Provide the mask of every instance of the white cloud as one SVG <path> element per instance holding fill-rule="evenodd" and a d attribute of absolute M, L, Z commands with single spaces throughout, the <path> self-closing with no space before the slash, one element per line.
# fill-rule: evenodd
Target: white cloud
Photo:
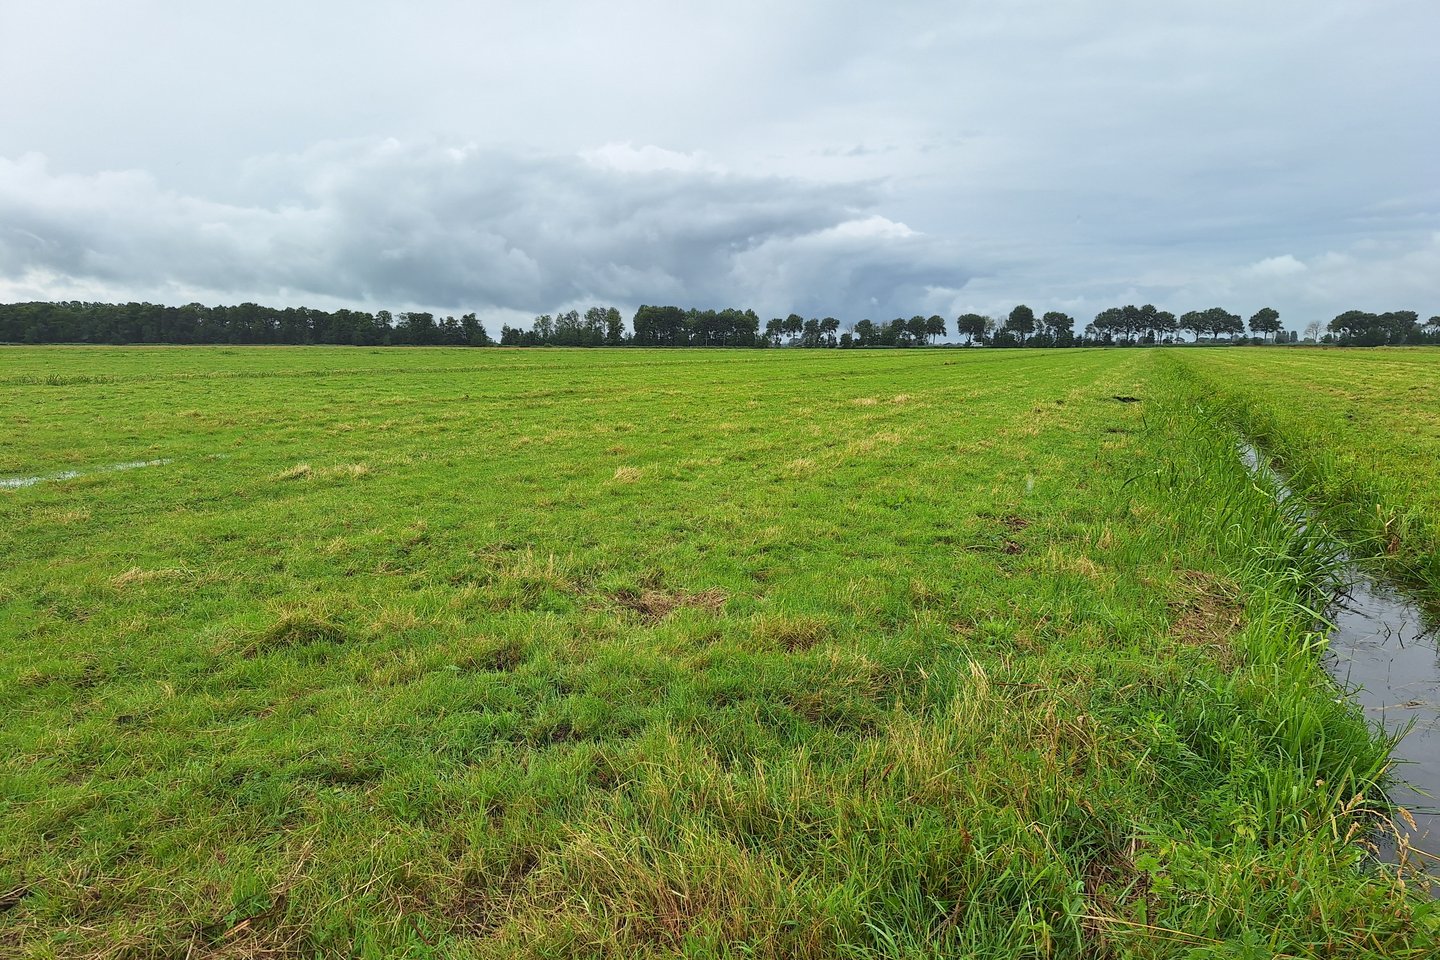
<path fill-rule="evenodd" d="M 1305 264 L 1290 254 L 1264 258 L 1245 269 L 1248 274 L 1255 277 L 1283 277 L 1305 272 L 1307 268 Z"/>
<path fill-rule="evenodd" d="M 665 171 L 726 173 L 725 167 L 698 153 L 683 153 L 648 144 L 637 148 L 631 142 L 621 143 L 610 143 L 591 150 L 582 151 L 581 157 L 599 167 L 629 173 L 651 173 Z"/>

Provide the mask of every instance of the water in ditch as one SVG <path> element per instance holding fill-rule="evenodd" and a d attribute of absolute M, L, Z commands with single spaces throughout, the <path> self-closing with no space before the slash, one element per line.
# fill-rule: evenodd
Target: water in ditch
<path fill-rule="evenodd" d="M 1393 863 L 1403 856 L 1412 864 L 1440 877 L 1440 624 L 1420 605 L 1402 591 L 1371 577 L 1357 564 L 1347 559 L 1336 596 L 1326 614 L 1330 626 L 1325 666 L 1370 719 L 1391 735 L 1404 734 L 1393 752 L 1395 781 L 1387 792 L 1391 801 L 1408 812 L 1414 826 L 1401 817 L 1396 824 L 1397 832 L 1405 838 L 1404 851 L 1395 836 L 1380 837 L 1380 856 Z M 1293 495 L 1288 487 L 1252 445 L 1244 444 L 1240 452 L 1249 471 L 1265 478 L 1283 502 Z"/>
<path fill-rule="evenodd" d="M 1437 649 L 1437 629 L 1419 606 L 1395 590 L 1358 574 L 1356 580 L 1338 597 L 1327 615 L 1333 626 L 1329 634 L 1327 667 L 1371 720 L 1382 725 L 1389 734 L 1404 733 L 1394 752 L 1396 782 L 1388 791 L 1391 801 L 1410 812 L 1415 825 L 1399 824 L 1411 848 L 1427 863 L 1430 872 L 1440 874 L 1440 760 L 1440 653 Z M 1381 852 L 1393 860 L 1399 855 L 1393 838 L 1388 838 Z"/>

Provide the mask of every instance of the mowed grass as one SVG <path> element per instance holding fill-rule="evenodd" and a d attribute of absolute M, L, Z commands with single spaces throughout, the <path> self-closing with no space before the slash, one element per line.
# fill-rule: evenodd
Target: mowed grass
<path fill-rule="evenodd" d="M 1440 603 L 1440 348 L 1353 350 L 1302 349 L 1262 350 L 1187 351 L 1180 355 L 1187 370 L 1211 397 L 1214 408 L 1259 440 L 1323 509 L 1325 515 L 1365 552 L 1385 558 L 1391 570 L 1428 592 L 1431 599 Z"/>
<path fill-rule="evenodd" d="M 1440 928 L 1432 904 L 1365 859 L 1363 840 L 1381 821 L 1386 750 L 1320 669 L 1308 611 L 1324 556 L 1234 460 L 1232 434 L 1179 401 L 1189 388 L 1159 351 L 802 352 L 54 348 L 0 353 L 0 478 L 73 476 L 0 491 L 0 954 L 23 956 L 790 957 L 1429 956 Z"/>

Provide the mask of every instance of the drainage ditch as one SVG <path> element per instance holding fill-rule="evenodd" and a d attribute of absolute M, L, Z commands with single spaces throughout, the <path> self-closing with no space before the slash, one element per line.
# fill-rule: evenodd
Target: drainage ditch
<path fill-rule="evenodd" d="M 1386 791 L 1391 802 L 1409 813 L 1397 817 L 1395 835 L 1379 838 L 1379 853 L 1384 860 L 1420 868 L 1433 875 L 1440 875 L 1440 624 L 1402 590 L 1373 577 L 1351 556 L 1344 555 L 1333 600 L 1325 613 L 1328 628 L 1325 667 L 1371 722 L 1400 739 L 1393 752 L 1395 780 Z M 1241 444 L 1241 457 L 1252 474 L 1265 480 L 1282 503 L 1295 496 L 1287 484 L 1251 444 Z"/>

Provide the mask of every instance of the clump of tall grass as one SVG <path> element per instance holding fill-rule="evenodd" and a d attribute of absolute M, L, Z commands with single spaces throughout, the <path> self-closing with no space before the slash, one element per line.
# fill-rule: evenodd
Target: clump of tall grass
<path fill-rule="evenodd" d="M 349 631 L 330 611 L 317 604 L 304 604 L 277 610 L 271 622 L 255 632 L 245 649 L 245 653 L 256 654 L 280 648 L 316 643 L 336 644 L 345 642 L 349 637 Z"/>
<path fill-rule="evenodd" d="M 1320 663 L 1327 626 L 1323 613 L 1347 575 L 1349 548 L 1325 522 L 1309 514 L 1304 497 L 1293 495 L 1261 454 L 1248 469 L 1233 421 L 1176 378 L 1171 406 L 1152 412 L 1148 427 L 1180 438 L 1188 455 L 1160 463 L 1145 479 L 1168 489 L 1176 506 L 1175 529 L 1204 530 L 1231 577 L 1246 587 L 1246 623 L 1235 639 L 1244 667 L 1211 693 L 1214 702 L 1188 732 L 1192 742 L 1217 759 L 1242 743 L 1285 762 L 1282 766 L 1257 767 L 1246 788 L 1246 831 L 1272 844 L 1320 826 L 1338 837 L 1360 839 L 1384 825 L 1392 812 L 1386 798 L 1392 740 L 1370 724 L 1328 676 Z M 1246 716 L 1267 718 L 1266 728 L 1248 730 Z"/>

